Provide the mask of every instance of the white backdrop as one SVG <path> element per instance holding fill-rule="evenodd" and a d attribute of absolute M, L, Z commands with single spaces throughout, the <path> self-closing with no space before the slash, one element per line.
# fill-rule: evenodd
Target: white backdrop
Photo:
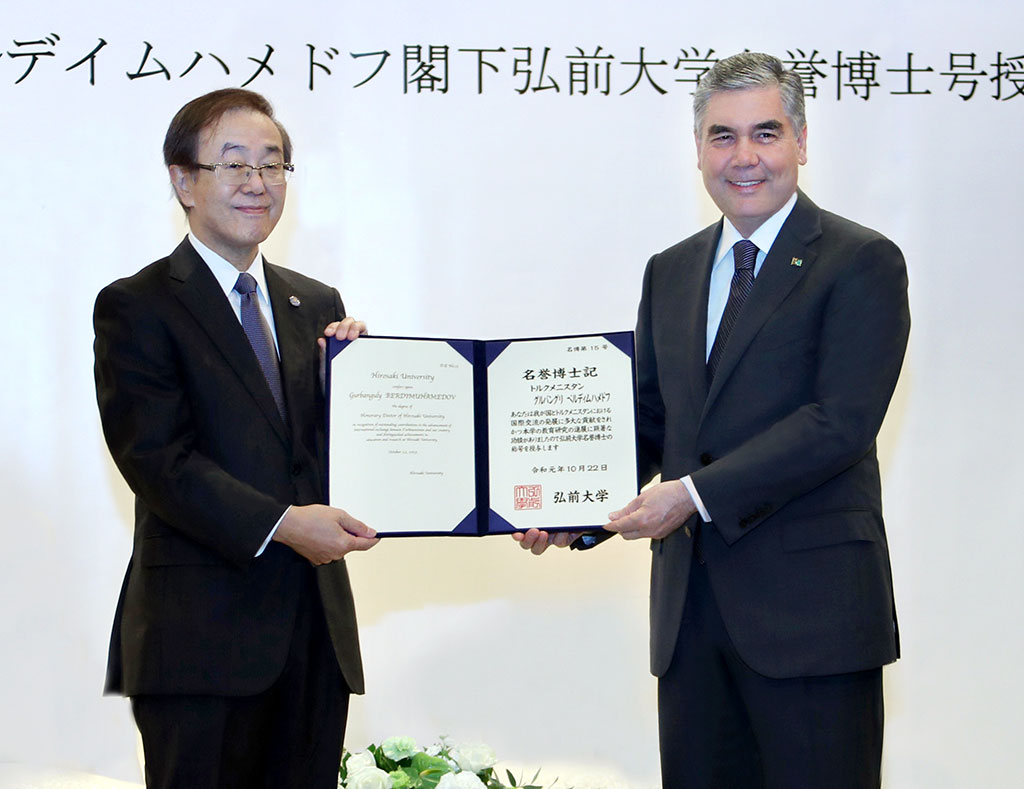
<path fill-rule="evenodd" d="M 186 229 L 161 167 L 160 142 L 173 111 L 200 92 L 245 82 L 270 97 L 294 138 L 298 168 L 283 221 L 265 248 L 269 258 L 339 286 L 349 310 L 381 334 L 495 337 L 632 329 L 645 259 L 717 218 L 694 167 L 688 72 L 677 60 L 754 49 L 818 63 L 817 95 L 809 101 L 809 160 L 800 182 L 816 203 L 885 232 L 903 248 L 909 265 L 914 326 L 904 372 L 880 440 L 887 517 L 905 657 L 887 672 L 886 782 L 896 789 L 1024 785 L 1018 742 L 1024 723 L 1021 616 L 1024 507 L 1018 498 L 1024 425 L 1018 405 L 1023 379 L 1020 255 L 1005 250 L 1021 219 L 1021 130 L 1024 123 L 1024 7 L 1017 2 L 874 0 L 840 6 L 794 1 L 783 7 L 744 0 L 729 5 L 521 0 L 517 3 L 301 2 L 285 7 L 258 0 L 236 8 L 184 0 L 170 10 L 45 0 L 3 11 L 0 30 L 0 127 L 3 131 L 4 304 L 0 351 L 9 368 L 1 387 L 3 548 L 0 566 L 3 638 L 0 762 L 55 765 L 139 781 L 128 703 L 100 696 L 110 621 L 130 547 L 132 502 L 101 441 L 92 384 L 91 307 L 100 287 L 169 252 Z M 654 681 L 646 673 L 648 556 L 645 546 L 615 541 L 587 555 L 527 556 L 503 538 L 481 540 L 393 540 L 351 560 L 367 668 L 368 696 L 353 701 L 347 742 L 355 749 L 395 733 L 488 741 L 506 759 L 530 765 L 597 765 L 642 787 L 657 781 Z M 448 46 L 448 93 L 403 90 L 406 46 Z M 614 55 L 588 71 L 589 86 L 570 80 L 571 55 Z M 857 63 L 875 64 L 875 84 L 866 92 Z M 484 52 L 483 91 L 478 90 L 477 49 Z"/>

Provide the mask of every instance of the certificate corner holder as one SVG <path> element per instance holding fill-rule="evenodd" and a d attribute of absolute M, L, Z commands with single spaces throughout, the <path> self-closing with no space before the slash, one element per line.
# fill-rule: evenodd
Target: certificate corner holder
<path fill-rule="evenodd" d="M 619 332 L 612 332 L 603 334 L 604 339 L 624 353 L 631 359 L 635 359 L 635 336 L 633 331 L 621 331 Z"/>
<path fill-rule="evenodd" d="M 480 531 L 479 524 L 481 518 L 479 508 L 475 508 L 468 513 L 451 532 L 452 535 L 461 536 L 480 536 Z"/>
<path fill-rule="evenodd" d="M 488 509 L 484 527 L 481 531 L 481 536 L 505 534 L 511 534 L 515 532 L 524 530 L 516 527 L 492 509 Z"/>
<path fill-rule="evenodd" d="M 335 358 L 340 353 L 352 343 L 352 341 L 347 339 L 339 339 L 336 337 L 327 337 L 326 361 L 329 362 Z"/>

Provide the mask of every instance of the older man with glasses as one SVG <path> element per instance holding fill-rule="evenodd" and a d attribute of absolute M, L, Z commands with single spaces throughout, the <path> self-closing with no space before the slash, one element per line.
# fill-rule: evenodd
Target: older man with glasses
<path fill-rule="evenodd" d="M 282 216 L 291 164 L 291 141 L 263 96 L 236 88 L 209 93 L 186 104 L 172 120 L 164 141 L 164 157 L 175 193 L 188 218 L 189 234 L 170 255 L 107 287 L 97 297 L 94 316 L 96 389 L 104 432 L 112 457 L 136 497 L 134 546 L 116 612 L 111 640 L 106 691 L 128 695 L 144 744 L 147 786 L 165 788 L 335 787 L 350 692 L 364 691 L 356 622 L 344 556 L 375 545 L 374 531 L 342 510 L 323 505 L 324 404 L 319 375 L 324 336 L 356 339 L 366 326 L 348 317 L 335 289 L 266 261 L 258 249 Z"/>

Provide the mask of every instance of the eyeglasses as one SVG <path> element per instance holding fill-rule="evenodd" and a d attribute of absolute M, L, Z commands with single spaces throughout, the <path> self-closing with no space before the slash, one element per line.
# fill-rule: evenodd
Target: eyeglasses
<path fill-rule="evenodd" d="M 295 169 L 293 164 L 276 162 L 260 165 L 251 165 L 235 162 L 203 164 L 196 163 L 196 167 L 213 172 L 218 181 L 225 185 L 239 186 L 247 183 L 254 172 L 259 174 L 265 185 L 272 186 L 283 185 L 289 178 Z"/>

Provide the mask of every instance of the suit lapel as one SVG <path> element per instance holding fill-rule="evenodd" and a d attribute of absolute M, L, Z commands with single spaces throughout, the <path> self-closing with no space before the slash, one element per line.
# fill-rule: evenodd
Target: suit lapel
<path fill-rule="evenodd" d="M 808 246 L 821 235 L 819 208 L 802 193 L 798 191 L 798 200 L 769 251 L 730 336 L 709 391 L 704 410 L 705 415 L 731 373 L 763 326 L 814 263 L 816 253 Z"/>
<path fill-rule="evenodd" d="M 690 384 L 690 396 L 693 403 L 705 403 L 708 398 L 707 365 L 707 335 L 708 307 L 711 272 L 723 225 L 721 220 L 717 225 L 710 227 L 698 242 L 694 257 L 703 263 L 698 267 L 690 267 L 689 278 L 680 278 L 684 283 L 685 294 L 681 303 L 685 305 L 682 315 L 684 321 L 680 337 L 692 337 L 692 342 L 688 344 L 686 367 Z"/>
<path fill-rule="evenodd" d="M 659 260 L 649 284 L 651 341 L 654 346 L 655 357 L 654 362 L 658 370 L 658 392 L 667 410 L 684 409 L 687 413 L 700 414 L 707 398 L 706 354 L 707 308 L 712 259 L 720 237 L 722 222 L 704 229 L 690 239 L 658 256 L 664 259 L 664 267 Z"/>
<path fill-rule="evenodd" d="M 288 443 L 287 432 L 264 376 L 243 329 L 212 272 L 186 239 L 171 254 L 169 262 L 169 275 L 172 281 L 172 289 L 181 302 L 207 334 L 212 344 L 217 347 L 229 367 L 236 373 L 252 396 L 260 410 L 271 423 L 283 442 Z"/>
<path fill-rule="evenodd" d="M 295 283 L 285 279 L 286 270 L 265 262 L 265 270 L 270 300 L 273 310 L 278 343 L 280 351 L 282 380 L 287 403 L 308 403 L 317 402 L 315 388 L 319 379 L 318 367 L 319 355 L 316 343 L 317 334 L 311 334 L 311 319 L 307 314 L 314 302 L 311 294 L 306 294 Z M 293 424 L 296 415 L 289 412 Z"/>

